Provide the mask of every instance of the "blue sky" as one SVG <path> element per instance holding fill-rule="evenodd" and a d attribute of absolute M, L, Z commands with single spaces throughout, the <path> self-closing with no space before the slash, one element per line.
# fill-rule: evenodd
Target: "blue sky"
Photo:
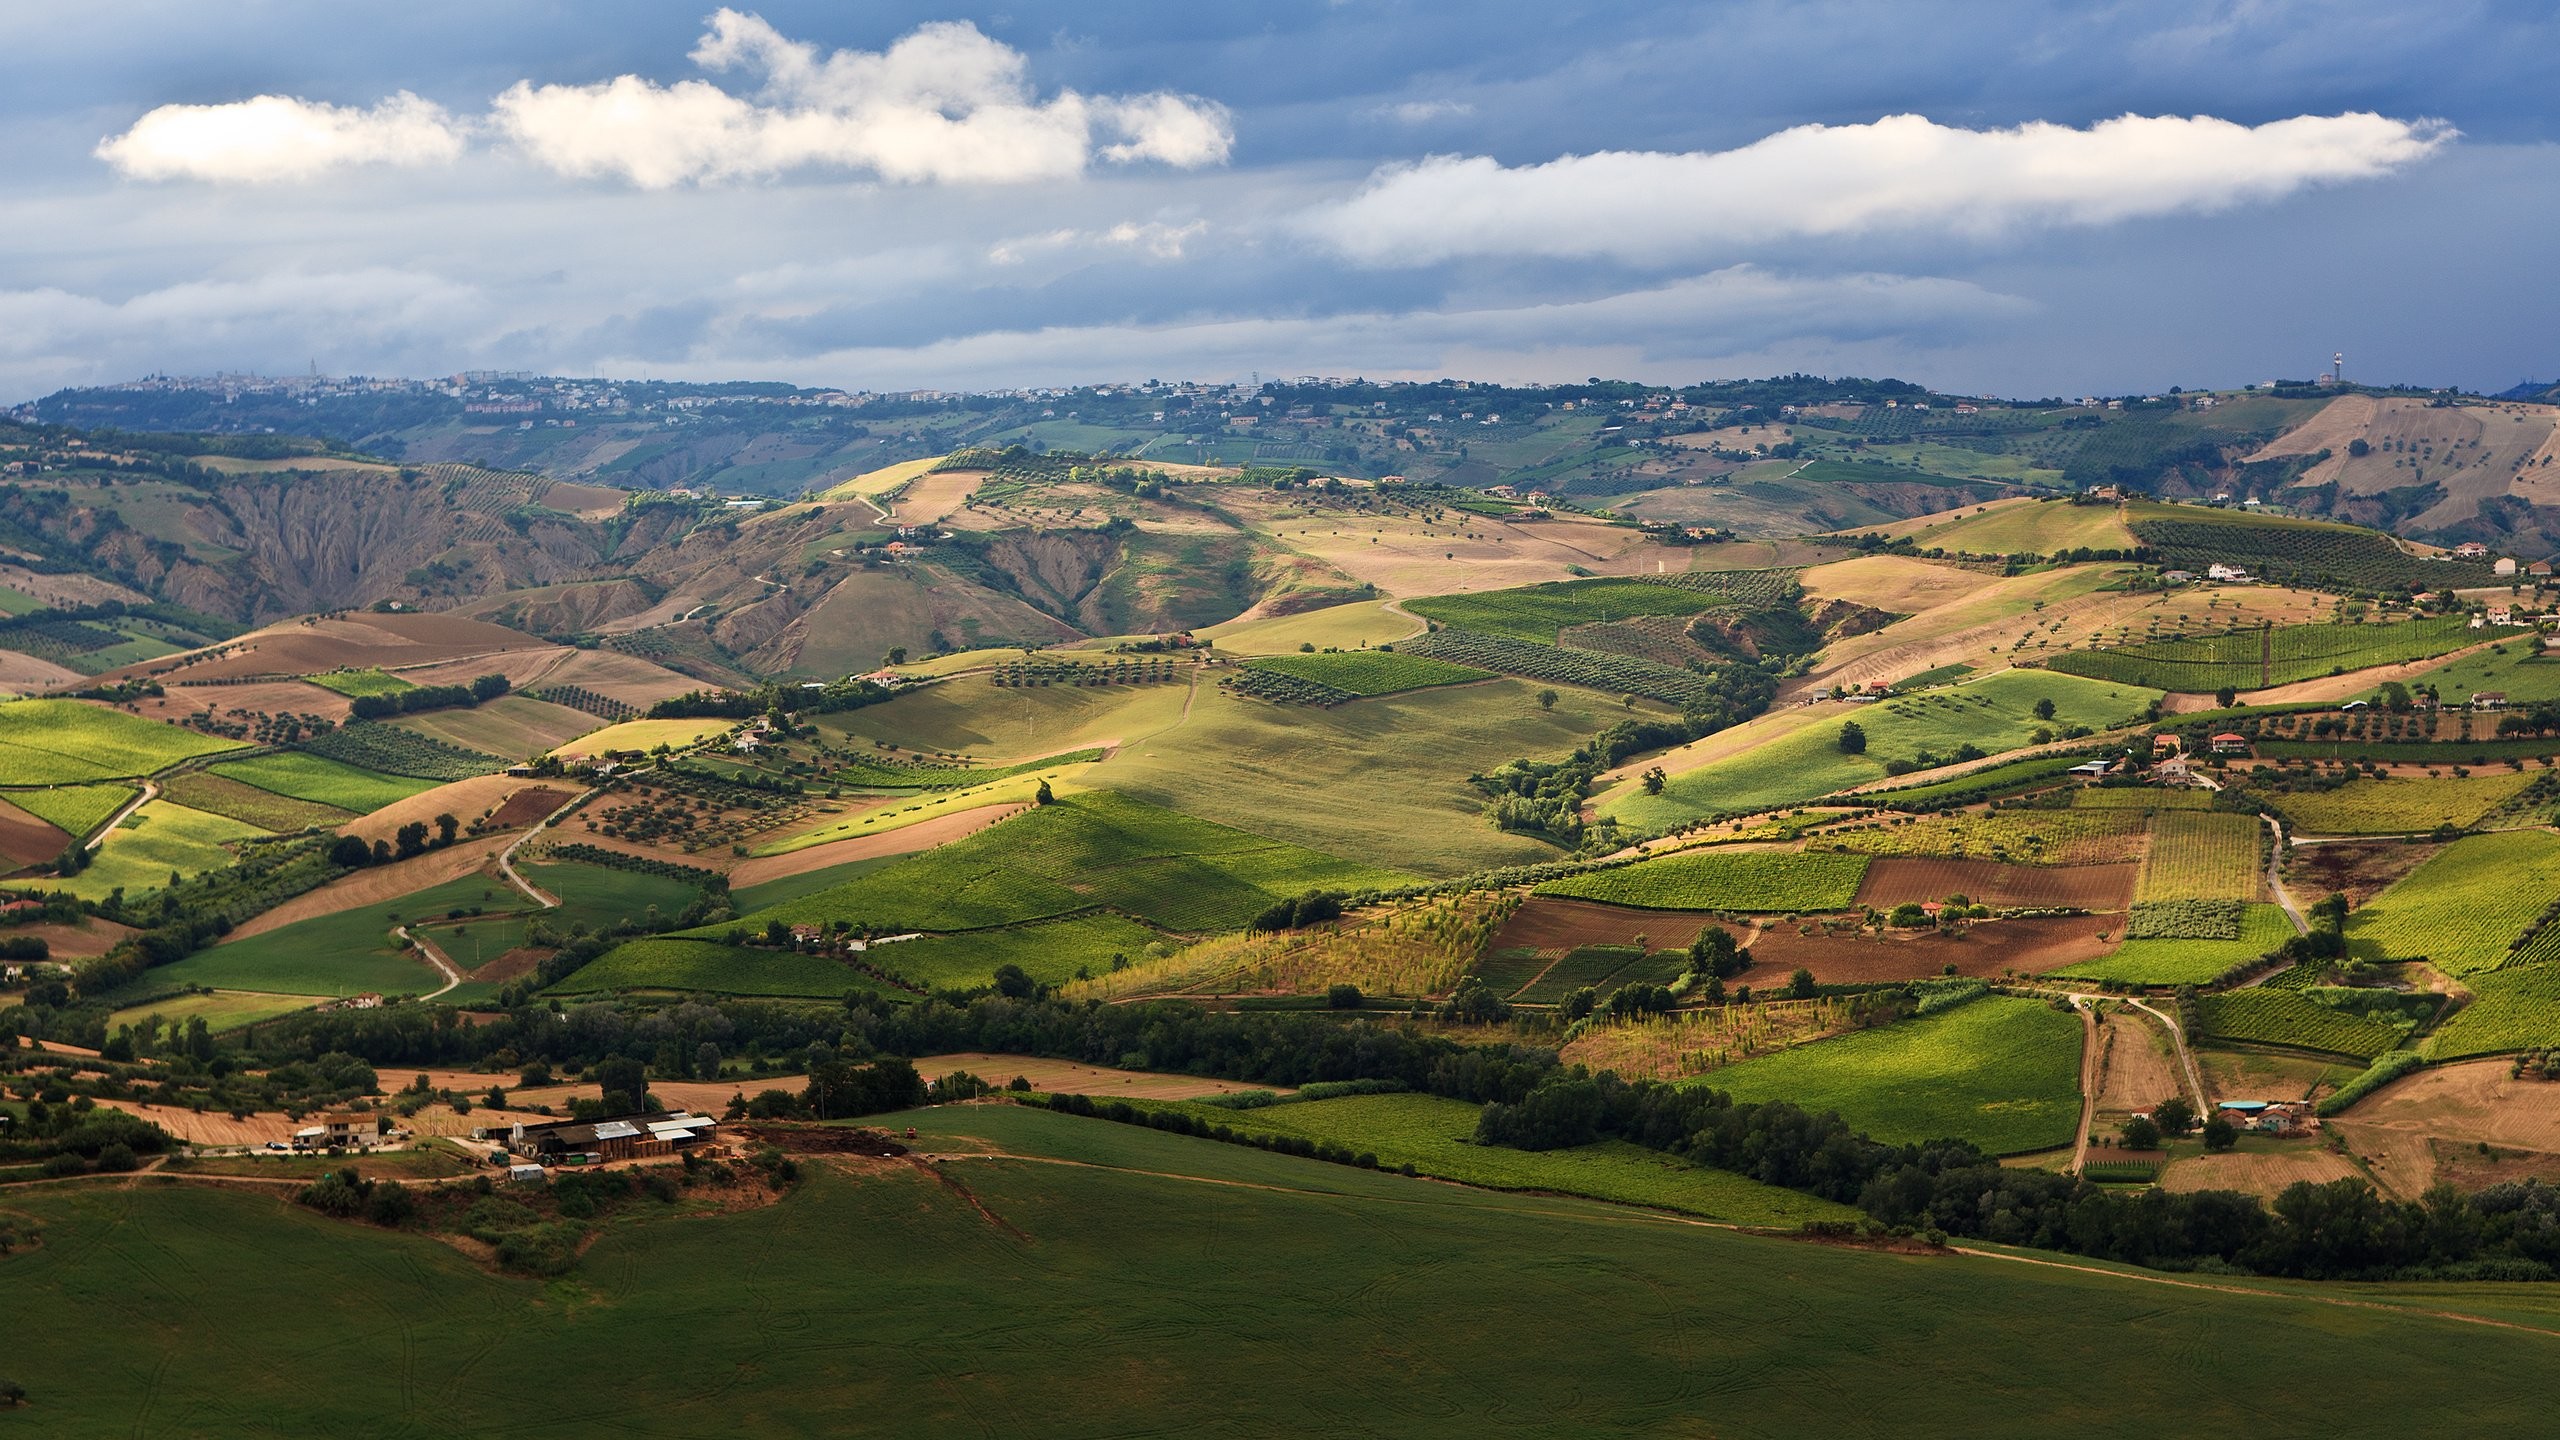
<path fill-rule="evenodd" d="M 2558 108 L 2542 71 L 2560 43 L 2549 6 L 2304 4 L 1011 4 L 987 11 L 886 4 L 445 3 L 410 8 L 248 0 L 0 10 L 0 401 L 163 369 L 439 374 L 469 367 L 900 388 L 1312 373 L 1540 380 L 1599 374 L 1671 381 L 1800 370 L 1898 375 L 1954 390 L 2033 395 L 2217 385 L 2312 373 L 2338 348 L 2357 377 L 2495 388 L 2560 372 Z"/>

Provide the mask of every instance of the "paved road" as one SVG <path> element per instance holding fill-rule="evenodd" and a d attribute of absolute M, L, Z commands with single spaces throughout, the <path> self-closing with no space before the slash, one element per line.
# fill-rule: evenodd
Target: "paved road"
<path fill-rule="evenodd" d="M 463 983 L 464 975 L 440 949 L 421 935 L 413 935 L 405 924 L 394 928 L 393 935 L 405 943 L 413 943 L 434 968 L 445 977 L 445 985 L 421 998 L 431 1000 L 448 992 Z"/>

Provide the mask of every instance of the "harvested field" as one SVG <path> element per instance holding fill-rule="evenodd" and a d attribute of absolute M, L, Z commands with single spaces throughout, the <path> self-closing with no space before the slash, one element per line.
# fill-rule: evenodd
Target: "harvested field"
<path fill-rule="evenodd" d="M 479 706 L 404 716 L 386 723 L 465 749 L 508 758 L 522 758 L 541 754 L 605 726 L 606 721 L 575 709 L 511 694 Z"/>
<path fill-rule="evenodd" d="M 563 646 L 470 657 L 416 667 L 401 671 L 394 677 L 414 685 L 467 684 L 485 674 L 503 674 L 516 692 L 553 682 L 555 674 L 574 656 L 584 653 Z"/>
<path fill-rule="evenodd" d="M 478 872 L 508 842 L 506 837 L 496 836 L 466 841 L 410 859 L 360 870 L 283 903 L 241 924 L 226 937 L 234 941 L 274 930 L 295 922 L 393 900 Z"/>
<path fill-rule="evenodd" d="M 2288 888 L 2308 902 L 2333 892 L 2346 894 L 2352 906 L 2360 907 L 2434 856 L 2443 847 L 2430 843 L 2403 841 L 2361 841 L 2290 846 L 2284 879 Z"/>
<path fill-rule="evenodd" d="M 62 855 L 73 839 L 67 833 L 13 805 L 0 801 L 0 857 L 5 857 L 14 868 L 46 863 Z"/>
<path fill-rule="evenodd" d="M 13 695 L 39 695 L 58 688 L 87 686 L 90 678 L 66 667 L 16 651 L 0 650 L 0 691 Z"/>
<path fill-rule="evenodd" d="M 107 682 L 148 673 L 179 682 L 228 677 L 312 674 L 347 668 L 401 668 L 512 650 L 555 648 L 545 642 L 515 630 L 454 615 L 423 613 L 391 614 L 359 613 L 321 620 L 284 622 L 199 651 L 127 667 L 99 677 Z"/>
<path fill-rule="evenodd" d="M 496 812 L 504 816 L 516 796 L 527 794 L 560 795 L 548 808 L 535 812 L 534 820 L 567 800 L 568 795 L 522 777 L 490 775 L 443 784 L 373 812 L 342 827 L 341 833 L 358 835 L 367 840 L 390 839 L 401 826 L 418 821 L 433 825 L 436 815 L 450 813 L 467 829 L 473 822 Z M 496 828 L 513 829 L 532 823 L 530 818 L 501 823 L 492 821 Z"/>
<path fill-rule="evenodd" d="M 893 504 L 892 519 L 897 525 L 914 526 L 938 523 L 963 507 L 974 492 L 987 479 L 987 470 L 955 470 L 922 474 L 909 483 Z"/>
<path fill-rule="evenodd" d="M 699 688 L 701 683 L 636 656 L 602 650 L 572 650 L 540 678 L 545 687 L 575 687 L 639 708 Z"/>
<path fill-rule="evenodd" d="M 2391 1130 L 2469 1145 L 2485 1142 L 2497 1146 L 2560 1153 L 2560 1085 L 2511 1077 L 2509 1060 L 2493 1059 L 2426 1068 L 2383 1087 L 2331 1122 L 2332 1126 L 2354 1135 L 2371 1130 Z"/>
<path fill-rule="evenodd" d="M 43 939 L 47 944 L 54 959 L 86 958 L 104 954 L 116 944 L 136 933 L 133 929 L 99 918 L 92 917 L 75 924 L 45 923 L 8 927 L 0 935 Z"/>
<path fill-rule="evenodd" d="M 953 812 L 879 834 L 860 836 L 744 861 L 730 872 L 732 886 L 738 889 L 858 861 L 922 851 L 975 833 L 1028 808 L 1021 804 L 1004 804 Z M 589 837 L 589 843 L 608 843 Z"/>
<path fill-rule="evenodd" d="M 1756 963 L 1741 979 L 1758 987 L 1778 983 L 1798 967 L 1810 970 L 1817 981 L 1829 985 L 1938 977 L 1950 964 L 1961 977 L 1994 978 L 2008 973 L 2043 974 L 2101 956 L 2112 950 L 2125 922 L 2121 913 L 1973 922 L 1960 935 L 1928 931 L 1887 931 L 1881 939 L 1868 932 L 1804 935 L 1782 923 L 1745 938 Z"/>
<path fill-rule="evenodd" d="M 567 803 L 576 791 L 537 784 L 522 788 L 509 795 L 483 822 L 491 829 L 505 831 L 517 830 L 535 824 Z"/>
<path fill-rule="evenodd" d="M 135 1101 L 101 1098 L 96 1103 L 102 1107 L 122 1110 L 157 1124 L 177 1138 L 191 1145 L 260 1147 L 270 1142 L 288 1142 L 300 1123 L 280 1113 L 254 1113 L 244 1120 L 233 1120 L 227 1112 L 207 1111 L 200 1113 L 181 1106 L 154 1105 Z"/>
<path fill-rule="evenodd" d="M 1288 1094 L 1288 1089 L 1184 1075 L 1143 1072 L 1093 1066 L 1069 1061 L 980 1052 L 963 1052 L 920 1058 L 913 1062 L 919 1074 L 930 1080 L 961 1070 L 1000 1086 L 1017 1076 L 1028 1078 L 1035 1090 L 1130 1099 L 1176 1100 L 1262 1089 Z"/>
<path fill-rule="evenodd" d="M 1641 935 L 1649 949 L 1686 948 L 1710 921 L 1704 913 L 1649 910 L 1570 899 L 1534 895 L 1526 899 L 1488 944 L 1488 953 L 1517 948 L 1559 953 L 1593 945 L 1633 945 Z"/>
<path fill-rule="evenodd" d="M 2272 1142 L 2267 1150 L 2237 1150 L 2218 1155 L 2201 1155 L 2176 1159 L 2162 1171 L 2158 1184 L 2167 1191 L 2234 1190 L 2271 1200 L 2290 1184 L 2307 1181 L 2316 1184 L 2359 1177 L 2361 1172 L 2348 1160 L 2310 1141 Z"/>
<path fill-rule="evenodd" d="M 2004 908 L 2076 908 L 2094 911 L 2120 911 L 2129 907 L 2140 866 L 2134 862 L 2064 866 L 2023 866 L 1993 861 L 1911 857 L 1883 857 L 1872 862 L 1857 895 L 1858 904 L 1887 909 L 1905 902 L 1939 901 L 1960 893 L 1973 904 Z"/>
<path fill-rule="evenodd" d="M 2102 1060 L 2097 1108 L 2101 1115 L 2125 1115 L 2147 1111 L 2165 1099 L 2188 1094 L 2169 1053 L 2169 1040 L 2159 1024 L 2138 1011 L 2107 1011 L 2100 1016 L 2099 1026 Z"/>
<path fill-rule="evenodd" d="M 142 698 L 119 707 L 133 713 L 170 723 L 210 709 L 219 715 L 234 711 L 268 715 L 285 714 L 314 715 L 340 724 L 348 720 L 352 699 L 303 680 L 277 680 L 228 685 L 169 685 L 162 696 Z"/>

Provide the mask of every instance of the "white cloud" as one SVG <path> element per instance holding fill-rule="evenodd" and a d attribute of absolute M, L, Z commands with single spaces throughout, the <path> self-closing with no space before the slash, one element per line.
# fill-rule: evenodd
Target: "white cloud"
<path fill-rule="evenodd" d="M 1161 221 L 1121 222 L 1099 232 L 1065 228 L 1008 238 L 991 246 L 986 254 L 991 263 L 1017 266 L 1036 255 L 1083 247 L 1114 247 L 1139 250 L 1158 260 L 1182 259 L 1189 243 L 1208 232 L 1208 222 L 1196 220 L 1180 226 Z"/>
<path fill-rule="evenodd" d="M 148 112 L 123 134 L 100 142 L 95 153 L 126 175 L 151 180 L 184 179 L 247 183 L 306 181 L 343 168 L 379 164 L 410 166 L 450 163 L 464 151 L 464 131 L 443 108 L 404 91 L 366 110 L 273 95 L 214 105 L 165 105 Z"/>
<path fill-rule="evenodd" d="M 2377 177 L 2425 159 L 2456 136 L 2443 122 L 2355 114 L 2295 117 L 2252 127 L 2210 117 L 2125 116 L 2081 129 L 2039 122 L 2007 130 L 1967 131 L 1905 114 L 1862 125 L 1796 127 L 1721 153 L 1603 152 L 1513 168 L 1486 157 L 1441 156 L 1381 170 L 1351 199 L 1319 211 L 1304 223 L 1321 242 L 1355 260 L 1376 265 L 1424 264 L 1466 255 L 1522 255 L 1666 262 L 1789 238 L 1914 229 L 1983 237 L 2026 226 L 2101 225 L 2142 217 L 2208 211 L 2280 197 L 2305 187 Z"/>
<path fill-rule="evenodd" d="M 1446 100 L 1406 101 L 1385 108 L 1378 112 L 1408 125 L 1422 125 L 1442 120 L 1468 117 L 1476 113 L 1473 103 Z"/>
<path fill-rule="evenodd" d="M 1027 57 L 961 21 L 925 24 L 882 52 L 820 50 L 785 37 L 758 16 L 723 8 L 691 56 L 709 70 L 757 75 L 761 86 L 750 100 L 699 79 L 663 86 L 630 74 L 593 86 L 517 84 L 494 102 L 495 125 L 538 161 L 567 175 L 613 175 L 645 188 L 777 174 L 803 168 L 840 168 L 905 183 L 1009 183 L 1075 177 L 1095 159 L 1117 164 L 1149 161 L 1187 169 L 1224 161 L 1233 145 L 1227 110 L 1211 102 L 1167 93 L 1090 97 L 1068 90 L 1040 100 L 1027 79 Z"/>
<path fill-rule="evenodd" d="M 474 131 L 499 134 L 560 175 L 615 178 L 649 189 L 831 168 L 903 183 L 997 184 L 1074 178 L 1096 162 L 1192 169 L 1225 162 L 1234 146 L 1230 112 L 1212 101 L 1167 92 L 1090 96 L 1066 89 L 1042 99 L 1029 79 L 1027 57 L 964 22 L 929 22 L 880 52 L 833 51 L 789 39 L 756 15 L 722 8 L 689 57 L 708 71 L 745 74 L 756 87 L 743 95 L 701 78 L 662 84 L 630 73 L 591 85 L 519 82 L 495 98 L 485 119 L 465 122 L 406 91 L 367 110 L 270 95 L 222 105 L 163 105 L 95 152 L 130 177 L 228 182 L 301 181 L 357 165 L 446 163 L 461 155 Z"/>

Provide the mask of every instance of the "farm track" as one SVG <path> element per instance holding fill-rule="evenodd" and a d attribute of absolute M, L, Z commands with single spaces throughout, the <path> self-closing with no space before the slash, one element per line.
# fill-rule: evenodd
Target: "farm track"
<path fill-rule="evenodd" d="M 2304 914 L 2282 881 L 2281 871 L 2286 845 L 2285 833 L 2282 827 L 2273 817 L 2263 814 L 2259 817 L 2271 833 L 2265 879 L 2269 892 L 2286 913 L 2298 935 L 2308 935 L 2309 928 Z"/>
<path fill-rule="evenodd" d="M 520 835 L 497 855 L 497 866 L 503 878 L 544 909 L 557 908 L 561 902 L 524 878 L 513 866 L 513 856 L 528 842 L 548 829 L 584 800 L 590 792 L 582 791 Z"/>
<path fill-rule="evenodd" d="M 433 1000 L 447 993 L 463 983 L 464 975 L 442 951 L 422 935 L 414 935 L 406 925 L 395 926 L 392 933 L 402 942 L 415 944 L 419 952 L 445 978 L 445 984 L 438 989 L 421 997 L 422 1000 Z"/>
<path fill-rule="evenodd" d="M 2071 1167 L 2072 1174 L 2079 1174 L 2085 1167 L 2101 1084 L 2101 1035 L 2093 1006 L 2081 998 L 2074 996 L 2074 1006 L 2083 1022 L 2084 1030 L 2080 1083 L 2082 1101 Z"/>
<path fill-rule="evenodd" d="M 95 851 L 132 814 L 159 796 L 161 792 L 156 780 L 145 779 L 137 797 L 120 810 L 94 832 L 93 837 L 84 842 L 84 849 Z"/>

